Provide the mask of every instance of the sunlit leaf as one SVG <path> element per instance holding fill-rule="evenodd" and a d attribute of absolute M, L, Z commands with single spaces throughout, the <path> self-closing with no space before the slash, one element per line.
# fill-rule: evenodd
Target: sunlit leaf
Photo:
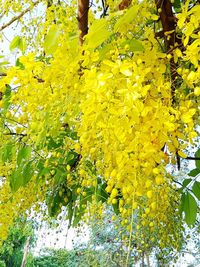
<path fill-rule="evenodd" d="M 200 182 L 199 181 L 195 181 L 193 185 L 192 190 L 194 194 L 197 198 L 199 201 L 200 199 Z"/>
<path fill-rule="evenodd" d="M 137 15 L 139 8 L 139 6 L 137 5 L 135 5 L 133 6 L 126 11 L 117 21 L 114 27 L 114 31 L 116 32 L 120 31 L 121 27 L 125 24 L 129 24 L 130 23 L 134 20 Z"/>
<path fill-rule="evenodd" d="M 27 47 L 26 42 L 24 37 L 16 36 L 15 36 L 11 42 L 10 45 L 10 50 L 12 51 L 17 48 L 21 50 L 23 54 L 25 52 L 26 48 Z"/>
<path fill-rule="evenodd" d="M 58 46 L 58 44 L 60 33 L 59 28 L 54 25 L 52 25 L 49 30 L 45 38 L 44 45 L 45 50 L 46 54 L 51 54 L 55 52 Z"/>
<path fill-rule="evenodd" d="M 21 37 L 19 36 L 15 36 L 11 42 L 10 45 L 10 47 L 9 47 L 11 51 L 15 49 L 15 48 L 19 48 L 20 43 L 21 39 Z"/>
<path fill-rule="evenodd" d="M 188 192 L 187 193 L 186 191 L 184 199 L 183 197 L 182 199 L 183 201 L 182 206 L 183 204 L 183 210 L 185 214 L 185 220 L 188 225 L 188 226 L 192 226 L 195 223 L 197 214 L 197 203 L 193 196 Z"/>
<path fill-rule="evenodd" d="M 200 169 L 196 168 L 192 170 L 188 173 L 188 175 L 193 177 L 197 176 L 200 172 Z"/>
<path fill-rule="evenodd" d="M 187 188 L 187 185 L 193 180 L 191 179 L 186 179 L 183 181 L 182 188 L 183 190 L 186 186 Z"/>
<path fill-rule="evenodd" d="M 25 146 L 21 148 L 18 153 L 17 160 L 17 164 L 20 165 L 22 161 L 27 159 L 30 158 L 32 150 L 33 149 L 29 146 Z"/>
<path fill-rule="evenodd" d="M 88 48 L 95 48 L 102 44 L 105 41 L 111 36 L 112 32 L 109 31 L 106 26 L 107 26 L 107 22 L 105 18 L 103 19 L 101 19 L 94 22 L 90 28 L 88 34 L 86 38 L 88 44 Z"/>

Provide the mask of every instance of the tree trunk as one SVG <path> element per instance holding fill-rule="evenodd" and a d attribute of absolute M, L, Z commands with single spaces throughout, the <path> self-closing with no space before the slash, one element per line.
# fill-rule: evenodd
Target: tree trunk
<path fill-rule="evenodd" d="M 147 266 L 150 267 L 150 261 L 148 253 L 146 253 Z"/>
<path fill-rule="evenodd" d="M 88 33 L 88 16 L 89 4 L 89 0 L 78 0 L 78 27 L 80 31 L 79 40 L 81 46 L 83 44 L 83 40 L 84 36 Z"/>
<path fill-rule="evenodd" d="M 144 252 L 142 252 L 141 265 L 141 267 L 144 267 L 145 266 L 144 261 Z"/>
<path fill-rule="evenodd" d="M 26 265 L 27 258 L 28 254 L 29 248 L 31 237 L 29 236 L 26 241 L 24 248 L 23 259 L 22 260 L 21 267 L 25 267 Z"/>

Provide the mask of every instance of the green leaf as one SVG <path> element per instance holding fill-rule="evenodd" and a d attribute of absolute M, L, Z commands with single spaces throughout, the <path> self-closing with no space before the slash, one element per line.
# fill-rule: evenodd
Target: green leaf
<path fill-rule="evenodd" d="M 18 47 L 22 52 L 24 54 L 27 46 L 26 43 L 25 38 L 21 37 L 23 38 L 20 38 L 19 46 Z"/>
<path fill-rule="evenodd" d="M 174 8 L 176 12 L 180 12 L 181 10 L 181 1 L 179 0 L 174 0 L 173 5 Z"/>
<path fill-rule="evenodd" d="M 127 45 L 129 46 L 129 50 L 134 52 L 138 51 L 143 52 L 144 50 L 144 48 L 141 42 L 141 41 L 134 39 L 130 40 L 128 40 L 122 43 L 121 46 L 124 47 Z"/>
<path fill-rule="evenodd" d="M 19 69 L 24 70 L 25 68 L 25 67 L 20 61 L 18 57 L 15 64 L 15 66 L 19 67 Z"/>
<path fill-rule="evenodd" d="M 59 36 L 60 36 L 60 32 L 57 26 L 56 25 L 52 25 L 49 30 L 45 38 L 44 45 L 45 50 L 46 54 L 53 54 L 56 50 L 58 46 Z"/>
<path fill-rule="evenodd" d="M 101 186 L 101 183 L 98 187 L 97 194 L 97 201 L 102 201 L 102 203 L 106 202 L 109 196 L 107 192 L 106 193 L 105 189 L 107 186 L 107 184 L 105 183 L 103 184 Z"/>
<path fill-rule="evenodd" d="M 197 176 L 200 172 L 200 169 L 196 168 L 192 170 L 188 173 L 188 175 L 193 177 Z"/>
<path fill-rule="evenodd" d="M 8 65 L 10 63 L 7 61 L 2 61 L 4 62 L 0 62 L 0 66 Z"/>
<path fill-rule="evenodd" d="M 78 198 L 77 191 L 78 186 L 74 186 L 73 190 L 72 191 L 72 201 L 74 201 L 74 203 L 77 199 Z"/>
<path fill-rule="evenodd" d="M 106 57 L 106 53 L 107 55 L 110 51 L 111 50 L 113 49 L 113 45 L 111 43 L 107 44 L 107 45 L 102 47 L 99 51 L 99 60 L 101 61 L 105 59 Z"/>
<path fill-rule="evenodd" d="M 113 208 L 114 211 L 117 216 L 119 213 L 119 202 L 118 200 L 116 204 L 112 204 Z"/>
<path fill-rule="evenodd" d="M 15 49 L 15 48 L 19 48 L 20 43 L 21 41 L 21 37 L 19 36 L 15 36 L 11 42 L 9 47 L 11 51 Z"/>
<path fill-rule="evenodd" d="M 88 48 L 92 48 L 93 49 L 97 47 L 107 40 L 112 34 L 112 32 L 110 32 L 106 27 L 108 22 L 105 18 L 104 19 L 100 19 L 95 21 L 90 28 L 88 33 L 86 37 L 87 42 L 88 46 Z"/>
<path fill-rule="evenodd" d="M 92 174 L 95 175 L 96 175 L 96 169 L 94 165 L 91 161 L 87 160 L 86 159 L 85 164 L 87 168 L 87 171 Z"/>
<path fill-rule="evenodd" d="M 10 177 L 10 182 L 11 190 L 14 192 L 16 192 L 23 184 L 22 170 L 23 169 L 19 168 L 15 170 L 14 170 Z"/>
<path fill-rule="evenodd" d="M 185 197 L 183 199 L 183 210 L 185 214 L 185 220 L 188 225 L 188 226 L 192 226 L 195 223 L 197 214 L 197 203 L 194 197 L 188 192 L 186 194 L 185 192 Z"/>
<path fill-rule="evenodd" d="M 63 144 L 59 143 L 56 143 L 52 137 L 51 136 L 47 138 L 47 144 L 48 150 L 54 149 L 59 147 Z"/>
<path fill-rule="evenodd" d="M 66 190 L 66 187 L 63 195 L 62 202 L 63 206 L 68 206 L 68 205 L 72 200 L 72 194 L 71 190 L 67 188 Z"/>
<path fill-rule="evenodd" d="M 60 185 L 62 186 L 56 187 L 56 188 L 52 193 L 52 190 L 50 194 L 47 198 L 47 202 L 49 214 L 52 217 L 54 217 L 58 215 L 61 211 L 62 206 L 69 206 L 67 207 L 68 211 L 68 219 L 70 220 L 70 224 L 71 222 L 73 214 L 73 208 L 72 193 L 70 189 L 66 188 L 66 185 L 64 184 Z"/>
<path fill-rule="evenodd" d="M 67 164 L 72 163 L 75 157 L 75 153 L 71 151 L 69 152 L 68 153 L 66 157 L 66 160 Z"/>
<path fill-rule="evenodd" d="M 200 148 L 196 151 L 195 156 L 196 158 L 200 158 Z M 200 160 L 195 160 L 195 164 L 198 169 L 200 169 Z"/>
<path fill-rule="evenodd" d="M 47 168 L 44 167 L 43 169 L 39 170 L 38 175 L 37 173 L 37 178 L 36 182 L 38 183 L 40 179 L 41 176 L 42 178 L 45 174 L 49 174 L 50 170 L 51 169 Z"/>
<path fill-rule="evenodd" d="M 74 130 L 68 129 L 66 131 L 66 135 L 73 140 L 78 140 L 77 132 L 72 131 Z"/>
<path fill-rule="evenodd" d="M 127 42 L 128 45 L 129 43 L 130 49 L 130 50 L 134 52 L 135 51 L 142 51 L 140 52 L 144 51 L 144 48 L 141 42 L 135 39 L 133 39 Z"/>
<path fill-rule="evenodd" d="M 11 161 L 13 154 L 13 150 L 14 146 L 13 143 L 7 143 L 4 147 L 2 151 L 2 153 L 1 158 L 3 162 Z"/>
<path fill-rule="evenodd" d="M 3 104 L 4 112 L 6 113 L 10 105 L 11 90 L 11 86 L 7 84 L 6 85 L 6 89 L 4 93 L 3 100 Z"/>
<path fill-rule="evenodd" d="M 31 179 L 34 173 L 34 167 L 32 165 L 32 161 L 28 162 L 24 167 L 23 172 L 23 179 L 22 186 L 25 186 Z"/>
<path fill-rule="evenodd" d="M 180 209 L 180 213 L 181 215 L 184 210 L 185 197 L 185 193 L 184 192 L 181 196 L 181 200 Z"/>
<path fill-rule="evenodd" d="M 59 185 L 65 181 L 66 179 L 66 173 L 62 173 L 64 172 L 62 171 L 61 170 L 57 168 L 55 171 L 56 171 L 56 172 L 54 176 L 54 181 L 55 185 Z"/>
<path fill-rule="evenodd" d="M 91 188 L 85 188 L 85 190 L 83 190 L 87 193 L 86 197 L 84 197 L 86 201 L 86 204 L 88 202 L 92 202 L 92 196 L 93 196 L 95 192 L 95 188 L 93 187 L 89 187 Z"/>
<path fill-rule="evenodd" d="M 126 24 L 128 24 L 132 22 L 135 18 L 137 15 L 139 9 L 139 5 L 135 5 L 130 8 L 119 18 L 114 27 L 114 31 L 116 32 L 120 32 L 121 28 Z"/>
<path fill-rule="evenodd" d="M 56 192 L 54 192 L 49 198 L 47 202 L 48 203 L 48 207 L 49 215 L 52 217 L 54 217 L 58 215 L 61 210 L 61 206 L 60 204 L 62 200 L 62 198 L 60 196 L 58 191 Z"/>
<path fill-rule="evenodd" d="M 79 160 L 79 156 L 76 152 L 72 151 L 69 151 L 66 156 L 66 164 L 70 165 L 71 167 L 75 167 L 77 164 Z"/>
<path fill-rule="evenodd" d="M 180 8 L 181 7 L 181 3 L 180 0 L 174 0 L 173 5 L 175 8 Z"/>
<path fill-rule="evenodd" d="M 197 198 L 200 202 L 200 182 L 196 181 L 195 181 L 192 188 L 193 193 Z"/>
<path fill-rule="evenodd" d="M 193 180 L 191 179 L 185 179 L 182 184 L 182 189 L 186 188 L 188 184 Z"/>
<path fill-rule="evenodd" d="M 25 146 L 23 147 L 19 150 L 17 158 L 17 161 L 18 167 L 21 163 L 22 162 L 27 159 L 30 158 L 32 150 L 33 149 L 29 146 Z"/>
<path fill-rule="evenodd" d="M 25 52 L 26 48 L 26 43 L 25 38 L 19 36 L 15 36 L 11 42 L 10 45 L 10 47 L 9 47 L 11 51 L 12 51 L 17 48 L 21 50 L 23 54 Z"/>
<path fill-rule="evenodd" d="M 74 212 L 73 227 L 76 227 L 80 221 L 83 214 L 82 214 L 81 210 L 77 207 L 75 207 Z"/>
<path fill-rule="evenodd" d="M 20 167 L 14 170 L 10 177 L 10 185 L 13 192 L 16 192 L 21 186 L 25 186 L 30 180 L 32 177 L 34 173 L 34 169 L 33 164 L 32 166 L 33 161 L 30 161 L 24 166 L 21 165 Z"/>

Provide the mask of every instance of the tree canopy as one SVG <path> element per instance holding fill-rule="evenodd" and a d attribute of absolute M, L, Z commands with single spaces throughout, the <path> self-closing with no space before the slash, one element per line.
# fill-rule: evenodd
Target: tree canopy
<path fill-rule="evenodd" d="M 135 240 L 139 251 L 149 250 L 156 246 L 161 249 L 168 248 L 179 250 L 183 241 L 184 219 L 189 226 L 195 226 L 200 196 L 200 183 L 197 178 L 200 171 L 200 151 L 197 147 L 199 132 L 200 58 L 200 8 L 199 1 L 165 0 L 119 1 L 107 0 L 92 2 L 86 0 L 72 1 L 55 1 L 8 0 L 0 2 L 0 13 L 3 22 L 0 26 L 2 41 L 4 37 L 4 31 L 10 27 L 20 28 L 10 43 L 10 50 L 18 55 L 15 64 L 1 65 L 0 94 L 0 167 L 1 172 L 0 197 L 0 241 L 5 240 L 10 226 L 16 217 L 24 213 L 42 210 L 45 216 L 57 217 L 65 206 L 69 225 L 76 226 L 81 219 L 87 221 L 91 215 L 96 213 L 100 215 L 108 204 L 113 206 L 115 212 L 121 219 L 121 223 L 130 233 L 130 240 Z M 196 164 L 196 168 L 190 172 L 191 178 L 177 180 L 170 169 L 176 168 L 181 169 L 181 163 L 192 159 Z"/>

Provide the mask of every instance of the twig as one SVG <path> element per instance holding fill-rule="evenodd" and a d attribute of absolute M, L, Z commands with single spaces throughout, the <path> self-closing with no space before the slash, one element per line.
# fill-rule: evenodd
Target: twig
<path fill-rule="evenodd" d="M 38 79 L 36 80 L 40 83 L 44 83 L 45 81 L 43 79 L 36 76 L 33 76 L 34 79 Z M 0 77 L 5 77 L 8 75 L 5 73 L 0 73 Z"/>
<path fill-rule="evenodd" d="M 4 77 L 8 75 L 5 73 L 0 72 L 0 77 Z"/>
<path fill-rule="evenodd" d="M 24 137 L 28 135 L 27 134 L 19 133 L 12 132 L 8 133 L 4 133 L 4 135 L 11 135 L 16 136 L 20 136 Z"/>
<path fill-rule="evenodd" d="M 178 152 L 176 152 L 177 166 L 178 170 L 178 172 L 181 168 L 180 155 L 179 157 Z"/>
<path fill-rule="evenodd" d="M 108 15 L 107 12 L 109 6 L 107 5 L 106 7 L 104 0 L 102 0 L 103 13 L 101 14 L 100 18 L 104 17 Z"/>
<path fill-rule="evenodd" d="M 34 7 L 42 1 L 36 1 L 36 2 L 32 4 L 34 5 L 26 9 L 21 13 L 17 16 L 13 17 L 11 20 L 0 27 L 0 31 L 1 31 L 8 27 L 13 23 L 22 17 L 27 13 L 30 11 L 31 11 L 32 7 Z"/>
<path fill-rule="evenodd" d="M 200 157 L 187 157 L 184 159 L 191 160 L 200 160 Z"/>

